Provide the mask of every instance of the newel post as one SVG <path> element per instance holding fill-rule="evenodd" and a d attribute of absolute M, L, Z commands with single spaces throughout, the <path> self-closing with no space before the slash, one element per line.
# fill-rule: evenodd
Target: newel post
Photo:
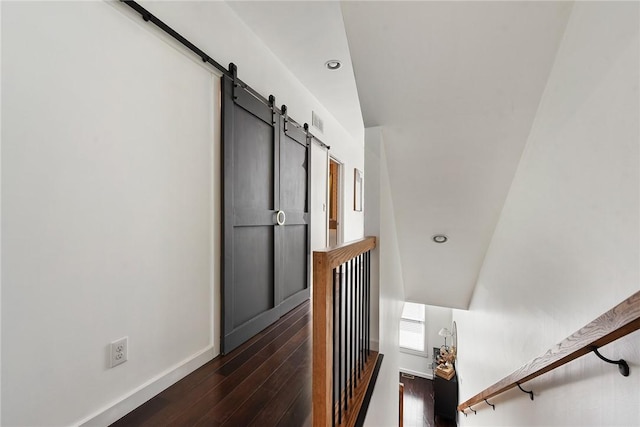
<path fill-rule="evenodd" d="M 313 356 L 312 388 L 313 404 L 313 427 L 327 427 L 332 425 L 333 395 L 332 397 L 333 342 L 333 271 L 329 263 L 328 254 L 324 252 L 314 252 L 313 259 L 314 266 L 313 275 Z"/>

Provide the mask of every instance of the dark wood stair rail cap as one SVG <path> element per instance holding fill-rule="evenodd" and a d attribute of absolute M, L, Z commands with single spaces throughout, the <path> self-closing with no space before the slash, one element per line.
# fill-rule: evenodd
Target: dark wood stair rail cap
<path fill-rule="evenodd" d="M 463 412 L 470 407 L 513 388 L 582 356 L 637 330 L 640 329 L 640 291 L 639 291 L 559 343 L 550 349 L 543 355 L 532 360 L 513 373 L 464 402 L 458 405 L 458 411 Z"/>

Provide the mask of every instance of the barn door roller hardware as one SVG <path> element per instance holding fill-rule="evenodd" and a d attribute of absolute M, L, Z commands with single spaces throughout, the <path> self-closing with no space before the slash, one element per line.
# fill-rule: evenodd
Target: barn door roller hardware
<path fill-rule="evenodd" d="M 237 66 L 230 62 L 228 70 L 209 55 L 192 43 L 187 39 L 134 0 L 120 0 L 121 3 L 129 7 L 138 13 L 144 21 L 153 24 L 187 48 L 200 58 L 204 62 L 209 64 L 215 68 L 219 73 L 233 80 L 232 95 L 234 100 L 238 98 L 236 89 L 240 88 L 245 90 L 259 101 L 277 111 L 275 104 L 275 99 L 266 99 L 255 90 L 239 78 L 237 74 Z M 285 133 L 290 124 L 298 126 L 297 122 L 286 115 L 285 128 Z M 323 142 L 317 137 L 309 133 L 317 143 L 329 149 L 330 147 Z M 286 111 L 281 112 L 284 115 Z"/>

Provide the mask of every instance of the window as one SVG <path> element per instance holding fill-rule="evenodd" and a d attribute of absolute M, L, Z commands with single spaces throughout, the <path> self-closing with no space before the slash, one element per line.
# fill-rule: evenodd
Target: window
<path fill-rule="evenodd" d="M 400 323 L 399 343 L 402 350 L 407 350 L 414 352 L 425 353 L 425 306 L 421 304 L 406 302 L 405 303 Z"/>

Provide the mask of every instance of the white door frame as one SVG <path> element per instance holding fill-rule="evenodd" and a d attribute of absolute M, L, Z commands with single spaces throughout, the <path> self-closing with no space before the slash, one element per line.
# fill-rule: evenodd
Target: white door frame
<path fill-rule="evenodd" d="M 312 167 L 311 190 L 312 204 L 311 208 L 312 226 L 312 251 L 322 249 L 328 246 L 329 238 L 328 233 L 329 215 L 328 198 L 329 154 L 327 148 L 319 143 L 312 143 L 310 152 Z M 321 170 L 315 170 L 317 166 Z M 322 233 L 318 227 L 322 227 Z M 318 191 L 324 194 L 317 194 Z"/>

